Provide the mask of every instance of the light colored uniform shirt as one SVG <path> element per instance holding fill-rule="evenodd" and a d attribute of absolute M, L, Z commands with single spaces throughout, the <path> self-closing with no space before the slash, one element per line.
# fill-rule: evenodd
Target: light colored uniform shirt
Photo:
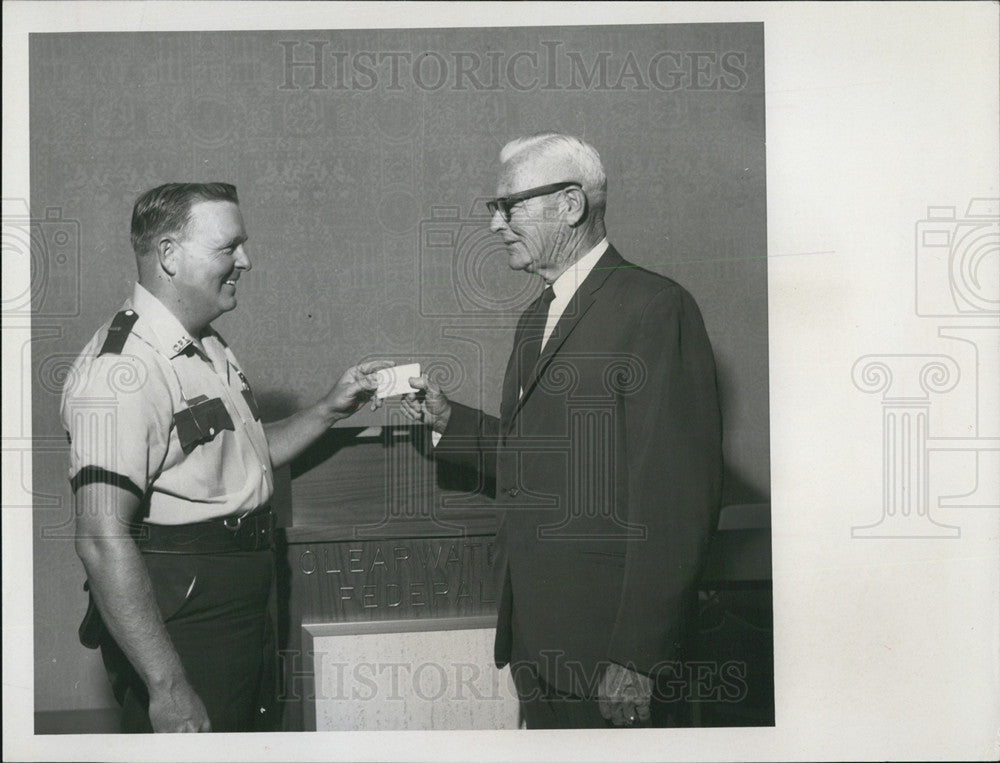
<path fill-rule="evenodd" d="M 608 248 L 609 243 L 606 236 L 586 254 L 566 269 L 551 285 L 554 293 L 554 297 L 549 305 L 540 354 L 551 337 L 554 330 L 573 296 Z M 432 435 L 432 446 L 436 447 L 443 435 L 434 431 Z M 522 389 L 518 394 L 524 394 Z"/>
<path fill-rule="evenodd" d="M 132 323 L 120 352 L 101 352 L 112 321 L 100 328 L 74 363 L 64 385 L 61 412 L 63 425 L 70 439 L 70 479 L 75 489 L 90 482 L 114 483 L 141 497 L 149 523 L 170 525 L 183 524 L 246 513 L 266 504 L 274 492 L 269 450 L 251 389 L 232 351 L 212 328 L 201 341 L 192 337 L 173 314 L 140 284 L 135 285 L 133 297 L 121 307 Z"/>

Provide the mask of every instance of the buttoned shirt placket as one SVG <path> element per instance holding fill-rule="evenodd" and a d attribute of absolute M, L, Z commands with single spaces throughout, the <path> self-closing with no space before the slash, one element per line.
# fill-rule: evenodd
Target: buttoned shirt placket
<path fill-rule="evenodd" d="M 237 414 L 246 438 L 253 448 L 265 477 L 269 474 L 270 460 L 269 452 L 263 451 L 252 429 L 253 416 L 246 401 L 241 394 L 236 396 L 232 394 L 231 381 L 234 373 L 242 382 L 242 375 L 231 352 L 214 334 L 208 334 L 202 343 L 190 338 L 179 354 L 190 348 L 199 358 L 211 368 L 217 386 L 228 402 L 227 408 Z M 210 430 L 209 434 L 215 436 L 214 430 Z M 251 509 L 241 515 L 250 514 Z"/>
<path fill-rule="evenodd" d="M 251 429 L 251 422 L 256 421 L 243 394 L 233 396 L 232 379 L 234 374 L 245 385 L 244 377 L 236 363 L 231 351 L 215 334 L 205 337 L 211 341 L 203 342 L 201 351 L 205 360 L 209 362 L 212 367 L 229 404 L 229 408 L 236 411 L 246 435 L 259 459 L 264 475 L 270 474 L 270 455 L 268 450 L 262 451 L 260 444 Z"/>

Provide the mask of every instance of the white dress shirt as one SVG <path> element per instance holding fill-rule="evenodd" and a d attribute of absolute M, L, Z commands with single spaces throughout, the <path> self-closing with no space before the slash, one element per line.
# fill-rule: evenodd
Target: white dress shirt
<path fill-rule="evenodd" d="M 608 248 L 608 241 L 605 237 L 585 255 L 567 268 L 551 285 L 555 295 L 549 306 L 540 352 L 543 351 L 562 315 L 577 290 L 590 273 L 600 258 Z"/>

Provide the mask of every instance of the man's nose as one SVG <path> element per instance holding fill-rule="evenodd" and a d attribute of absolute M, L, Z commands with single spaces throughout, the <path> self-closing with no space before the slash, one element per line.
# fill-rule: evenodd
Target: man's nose
<path fill-rule="evenodd" d="M 240 245 L 236 251 L 236 257 L 235 266 L 241 269 L 248 271 L 252 268 L 252 264 L 246 249 L 244 245 Z"/>
<path fill-rule="evenodd" d="M 507 228 L 507 223 L 499 209 L 498 209 L 492 214 L 490 225 L 490 230 L 495 233 L 498 233 Z"/>

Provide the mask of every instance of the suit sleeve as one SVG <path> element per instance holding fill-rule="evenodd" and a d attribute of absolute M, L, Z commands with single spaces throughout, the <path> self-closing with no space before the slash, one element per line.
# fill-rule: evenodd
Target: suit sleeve
<path fill-rule="evenodd" d="M 435 455 L 446 463 L 478 477 L 475 492 L 481 492 L 491 496 L 495 495 L 497 463 L 497 450 L 499 439 L 500 423 L 498 418 L 486 414 L 479 410 L 452 401 L 452 409 L 447 429 L 435 448 Z"/>
<path fill-rule="evenodd" d="M 465 478 L 455 479 L 455 485 L 467 490 L 495 497 L 498 466 L 497 458 L 501 429 L 500 419 L 484 413 L 480 410 L 452 402 L 452 410 L 447 429 L 435 446 L 434 450 L 441 463 L 457 469 Z M 512 352 L 507 365 L 502 389 L 501 416 L 505 407 L 516 403 L 515 353 Z M 529 308 L 521 317 L 515 332 L 514 347 L 518 346 L 524 334 L 526 322 L 533 308 Z M 473 482 L 468 479 L 468 475 L 473 475 Z"/>
<path fill-rule="evenodd" d="M 679 646 L 694 614 L 690 609 L 709 539 L 717 524 L 722 478 L 721 423 L 713 353 L 695 300 L 678 286 L 661 290 L 644 308 L 631 351 L 645 373 L 645 381 L 624 395 L 628 523 L 643 528 L 645 537 L 628 541 L 623 586 L 608 658 L 651 675 L 658 663 L 677 659 Z"/>

